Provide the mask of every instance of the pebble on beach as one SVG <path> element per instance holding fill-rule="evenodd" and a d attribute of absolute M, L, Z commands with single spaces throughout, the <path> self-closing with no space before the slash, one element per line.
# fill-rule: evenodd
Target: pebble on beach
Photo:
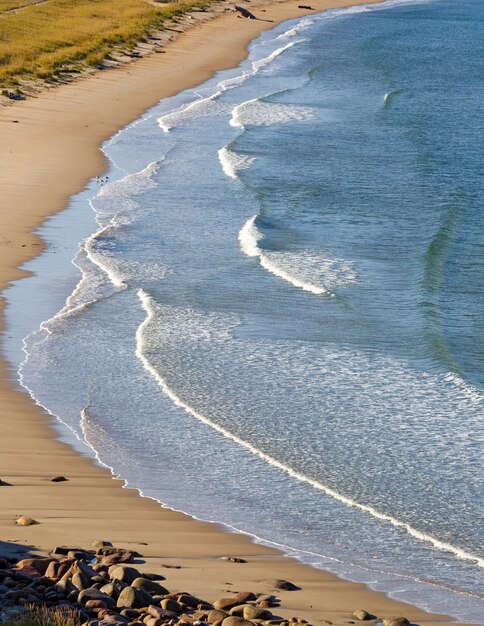
<path fill-rule="evenodd" d="M 23 516 L 16 520 L 16 524 L 22 526 L 27 526 L 36 525 L 40 523 L 32 518 Z"/>
<path fill-rule="evenodd" d="M 294 626 L 302 624 L 310 626 L 304 618 L 297 616 L 285 619 L 271 613 L 268 606 L 280 606 L 280 599 L 274 595 L 239 591 L 230 596 L 218 598 L 212 603 L 184 591 L 171 592 L 154 579 L 165 579 L 160 575 L 143 573 L 131 565 L 116 564 L 109 566 L 104 563 L 104 549 L 120 555 L 130 552 L 121 548 L 113 548 L 110 542 L 98 540 L 92 544 L 91 549 L 57 546 L 48 557 L 35 557 L 18 560 L 0 558 L 0 621 L 24 615 L 35 617 L 41 612 L 54 616 L 57 611 L 71 612 L 70 623 L 75 626 Z M 274 587 L 286 590 L 300 589 L 295 584 L 285 580 L 279 579 L 265 582 Z M 383 620 L 383 626 L 410 626 L 406 618 L 393 616 Z M 352 616 L 360 620 L 366 620 L 374 617 L 362 609 L 357 609 Z M 23 516 L 16 522 L 22 526 L 39 523 Z"/>

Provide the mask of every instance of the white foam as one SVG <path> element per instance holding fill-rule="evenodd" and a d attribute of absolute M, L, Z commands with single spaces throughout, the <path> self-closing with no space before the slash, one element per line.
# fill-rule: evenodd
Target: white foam
<path fill-rule="evenodd" d="M 298 22 L 297 24 L 289 29 L 283 33 L 277 36 L 276 40 L 282 40 L 290 38 L 295 36 L 307 28 L 314 24 L 317 20 L 313 18 L 306 17 Z"/>
<path fill-rule="evenodd" d="M 484 568 L 484 559 L 470 553 L 458 547 L 438 539 L 413 527 L 409 524 L 377 510 L 373 507 L 362 504 L 307 476 L 294 470 L 271 456 L 263 452 L 248 442 L 238 437 L 225 428 L 214 422 L 194 409 L 186 403 L 170 388 L 165 380 L 151 363 L 145 354 L 148 342 L 147 332 L 151 324 L 156 322 L 157 318 L 161 316 L 161 310 L 157 311 L 158 306 L 145 290 L 141 289 L 136 293 L 147 316 L 138 328 L 136 334 L 136 356 L 140 361 L 145 369 L 152 375 L 162 390 L 171 400 L 175 405 L 229 439 L 271 465 L 279 469 L 298 481 L 302 482 L 348 506 L 362 511 L 378 519 L 403 530 L 418 540 L 431 544 L 438 550 L 451 553 L 461 560 L 471 561 L 481 568 Z"/>
<path fill-rule="evenodd" d="M 158 118 L 158 123 L 163 132 L 167 133 L 174 128 L 190 120 L 194 119 L 222 114 L 228 110 L 226 106 L 216 101 L 224 92 L 241 84 L 248 78 L 255 75 L 262 69 L 268 65 L 286 50 L 301 42 L 299 40 L 288 44 L 277 49 L 267 56 L 263 58 L 253 61 L 251 70 L 247 71 L 243 71 L 240 75 L 231 78 L 225 79 L 217 84 L 216 91 L 208 96 L 203 97 L 198 94 L 198 99 Z"/>
<path fill-rule="evenodd" d="M 254 158 L 231 151 L 227 147 L 223 147 L 218 152 L 218 157 L 224 173 L 229 177 L 234 179 L 238 179 L 237 172 L 241 170 L 249 168 L 255 160 Z"/>
<path fill-rule="evenodd" d="M 173 128 L 192 119 L 214 116 L 224 112 L 228 109 L 215 100 L 221 95 L 222 91 L 217 91 L 216 93 L 206 98 L 197 100 L 182 108 L 166 114 L 158 119 L 159 126 L 166 134 Z"/>
<path fill-rule="evenodd" d="M 449 372 L 444 376 L 444 380 L 452 383 L 458 387 L 468 398 L 474 402 L 479 404 L 484 402 L 484 394 L 476 388 L 464 381 L 460 376 L 453 372 Z"/>
<path fill-rule="evenodd" d="M 271 273 L 288 282 L 294 286 L 317 295 L 327 294 L 332 295 L 334 289 L 338 287 L 347 287 L 357 281 L 357 274 L 351 261 L 339 259 L 332 259 L 310 251 L 292 252 L 276 252 L 261 250 L 258 244 L 264 237 L 255 224 L 257 215 L 247 221 L 239 232 L 239 241 L 241 249 L 246 255 L 259 258 L 261 266 Z"/>
<path fill-rule="evenodd" d="M 261 126 L 277 124 L 282 124 L 297 121 L 304 121 L 314 119 L 315 115 L 314 108 L 274 103 L 265 102 L 259 98 L 255 98 L 237 105 L 232 111 L 232 117 L 229 124 L 234 127 L 244 128 L 247 126 Z"/>

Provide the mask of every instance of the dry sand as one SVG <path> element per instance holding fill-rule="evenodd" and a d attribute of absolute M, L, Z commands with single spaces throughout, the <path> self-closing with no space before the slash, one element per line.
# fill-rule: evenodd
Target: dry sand
<path fill-rule="evenodd" d="M 234 590 L 272 591 L 268 579 L 283 578 L 296 582 L 303 590 L 278 592 L 283 602 L 282 616 L 299 615 L 314 623 L 350 624 L 351 614 L 359 606 L 378 616 L 404 615 L 416 623 L 451 623 L 446 617 L 432 616 L 408 605 L 399 604 L 358 584 L 350 583 L 300 564 L 271 549 L 254 544 L 245 535 L 225 533 L 216 524 L 196 522 L 187 516 L 163 508 L 151 499 L 141 498 L 135 490 L 123 489 L 123 482 L 58 440 L 51 418 L 18 389 L 14 374 L 3 361 L 0 385 L 0 477 L 13 485 L 0 488 L 0 554 L 7 551 L 44 553 L 56 545 L 89 546 L 94 539 L 107 539 L 122 547 L 132 547 L 143 555 L 141 570 L 163 572 L 170 590 L 185 589 L 211 601 Z M 262 17 L 273 22 L 242 20 L 230 12 L 188 30 L 167 46 L 165 54 L 154 54 L 124 67 L 98 73 L 73 84 L 46 91 L 34 98 L 0 110 L 0 288 L 25 274 L 17 268 L 23 262 L 39 253 L 43 244 L 33 232 L 48 216 L 64 208 L 69 197 L 82 189 L 91 177 L 102 174 L 106 166 L 99 145 L 159 100 L 207 80 L 216 70 L 235 66 L 245 57 L 248 43 L 261 32 L 287 19 L 308 13 L 293 1 L 265 5 L 266 12 L 249 7 Z M 317 0 L 309 4 L 318 10 L 357 4 L 359 0 Z M 39 520 L 40 525 L 19 528 L 14 521 L 23 514 Z M 58 474 L 69 476 L 68 483 L 52 483 L 47 479 Z M 222 561 L 221 556 L 245 557 L 247 564 Z M 162 565 L 178 565 L 181 569 L 165 569 Z"/>

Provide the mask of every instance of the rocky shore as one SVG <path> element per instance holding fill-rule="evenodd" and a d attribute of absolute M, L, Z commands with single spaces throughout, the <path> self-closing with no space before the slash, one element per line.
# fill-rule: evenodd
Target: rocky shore
<path fill-rule="evenodd" d="M 288 626 L 309 623 L 298 615 L 285 619 L 276 613 L 282 602 L 277 594 L 278 590 L 298 591 L 299 587 L 289 581 L 280 579 L 264 581 L 275 593 L 262 594 L 249 591 L 238 591 L 229 596 L 218 598 L 212 602 L 199 598 L 184 590 L 170 591 L 165 587 L 163 575 L 139 571 L 133 564 L 141 555 L 133 551 L 115 547 L 108 541 L 94 541 L 90 549 L 60 546 L 55 548 L 49 557 L 35 557 L 18 560 L 0 556 L 0 623 L 9 624 L 35 623 L 36 615 L 42 616 L 41 625 L 53 624 L 97 626 L 210 626 Z M 406 626 L 410 622 L 404 617 L 388 617 L 382 620 L 358 608 L 347 622 L 364 621 L 385 626 Z M 330 625 L 330 621 L 320 620 Z"/>

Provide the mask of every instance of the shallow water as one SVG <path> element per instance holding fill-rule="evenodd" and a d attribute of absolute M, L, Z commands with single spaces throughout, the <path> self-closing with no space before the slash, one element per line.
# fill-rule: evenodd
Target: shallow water
<path fill-rule="evenodd" d="M 104 148 L 112 164 L 109 183 L 93 184 L 41 230 L 51 247 L 28 267 L 37 274 L 9 290 L 7 355 L 19 366 L 23 384 L 82 441 L 86 440 L 102 461 L 147 495 L 200 518 L 219 521 L 282 547 L 303 560 L 424 607 L 484 624 L 482 329 L 482 224 L 479 140 L 482 130 L 482 60 L 475 53 L 482 38 L 482 3 L 476 0 L 397 2 L 324 13 L 285 23 L 252 43 L 250 59 L 238 68 L 221 73 L 195 91 L 166 100 L 114 137 Z M 26 304 L 35 296 L 36 310 L 26 313 Z M 18 340 L 27 335 L 23 356 Z"/>

